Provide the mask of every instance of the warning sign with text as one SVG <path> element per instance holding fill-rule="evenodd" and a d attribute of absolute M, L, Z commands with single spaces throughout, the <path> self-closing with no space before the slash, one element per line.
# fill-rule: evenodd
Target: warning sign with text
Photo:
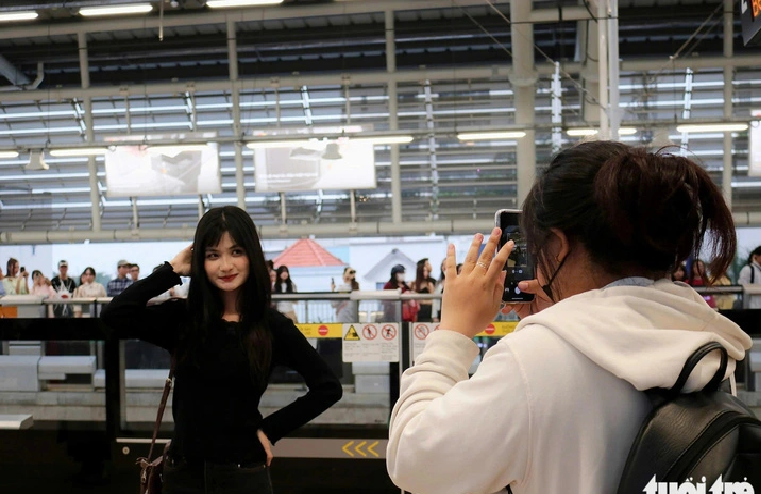
<path fill-rule="evenodd" d="M 412 329 L 413 329 L 412 335 L 413 345 L 413 361 L 416 361 L 423 350 L 425 346 L 425 339 L 430 333 L 438 329 L 439 325 L 438 323 L 413 323 Z"/>
<path fill-rule="evenodd" d="M 344 362 L 399 362 L 400 346 L 399 325 L 395 323 L 363 324 L 356 323 L 352 324 L 343 324 L 342 353 Z"/>

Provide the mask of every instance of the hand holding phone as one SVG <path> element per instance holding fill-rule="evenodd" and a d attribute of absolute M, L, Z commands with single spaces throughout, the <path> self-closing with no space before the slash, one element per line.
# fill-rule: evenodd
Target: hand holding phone
<path fill-rule="evenodd" d="M 520 227 L 520 210 L 502 209 L 495 212 L 495 225 L 503 231 L 498 246 L 499 250 L 510 240 L 514 241 L 514 246 L 503 269 L 506 273 L 504 291 L 502 299 L 506 304 L 522 304 L 532 302 L 535 298 L 534 294 L 522 291 L 518 284 L 522 281 L 533 281 L 536 277 L 534 270 L 534 260 L 528 251 L 526 241 Z"/>

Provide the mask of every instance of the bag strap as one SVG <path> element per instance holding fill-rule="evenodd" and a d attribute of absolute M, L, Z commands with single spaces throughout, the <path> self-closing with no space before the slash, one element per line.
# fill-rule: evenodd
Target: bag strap
<path fill-rule="evenodd" d="M 162 422 L 169 394 L 172 387 L 172 380 L 174 375 L 175 361 L 174 355 L 171 359 L 171 365 L 169 373 L 164 386 L 162 397 L 158 410 L 151 443 L 148 456 L 148 461 L 150 462 L 153 456 L 153 450 L 157 437 L 159 428 Z"/>
<path fill-rule="evenodd" d="M 703 389 L 706 391 L 714 391 L 718 389 L 725 376 L 728 362 L 728 355 L 726 350 L 719 342 L 709 342 L 696 349 L 693 353 L 687 360 L 674 385 L 671 389 L 671 394 L 676 394 L 680 393 L 693 370 L 700 361 L 714 350 L 720 350 L 721 355 L 721 359 L 719 367 L 713 377 Z"/>

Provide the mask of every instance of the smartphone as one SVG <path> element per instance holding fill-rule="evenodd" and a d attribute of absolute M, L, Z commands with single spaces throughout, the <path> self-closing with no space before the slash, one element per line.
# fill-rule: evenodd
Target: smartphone
<path fill-rule="evenodd" d="M 499 244 L 500 249 L 511 239 L 514 243 L 514 247 L 503 269 L 506 273 L 505 284 L 502 300 L 507 303 L 526 303 L 534 300 L 534 295 L 521 292 L 518 286 L 518 282 L 535 280 L 534 265 L 534 260 L 528 251 L 525 238 L 520 229 L 520 210 L 502 209 L 495 212 L 495 225 L 501 229 L 502 233 Z"/>
<path fill-rule="evenodd" d="M 20 273 L 21 271 L 22 273 L 26 271 L 25 268 L 26 267 L 21 267 L 20 269 Z"/>

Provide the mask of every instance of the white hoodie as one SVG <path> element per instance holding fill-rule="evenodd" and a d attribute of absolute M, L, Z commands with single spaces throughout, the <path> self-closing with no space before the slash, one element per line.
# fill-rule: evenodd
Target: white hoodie
<path fill-rule="evenodd" d="M 514 494 L 587 494 L 616 492 L 630 446 L 651 406 L 645 394 L 637 390 L 672 386 L 690 353 L 706 342 L 719 341 L 730 355 L 728 375 L 735 370 L 735 361 L 743 358 L 752 341 L 739 327 L 707 306 L 703 298 L 686 285 L 663 280 L 644 286 L 631 286 L 638 281 L 624 281 L 572 297 L 520 322 L 516 330 L 489 350 L 474 376 L 468 380 L 468 368 L 479 351 L 471 339 L 453 331 L 441 330 L 430 334 L 416 366 L 403 373 L 400 398 L 392 413 L 387 454 L 388 472 L 397 486 L 415 494 L 476 494 L 500 492 L 509 483 Z M 687 391 L 706 385 L 718 367 L 718 356 L 711 355 L 700 362 L 687 384 Z"/>

